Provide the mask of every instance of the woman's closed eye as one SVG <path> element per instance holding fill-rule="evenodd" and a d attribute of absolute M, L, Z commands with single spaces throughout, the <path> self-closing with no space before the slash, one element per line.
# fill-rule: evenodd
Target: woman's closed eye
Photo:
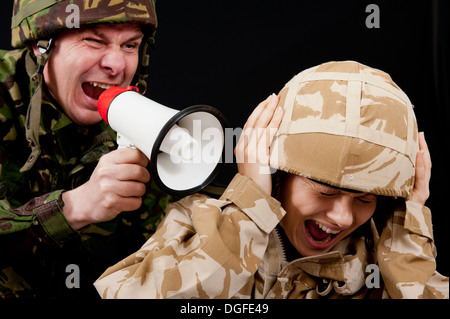
<path fill-rule="evenodd" d="M 338 195 L 338 193 L 336 192 L 320 192 L 320 196 L 321 195 L 325 197 L 332 197 Z"/>
<path fill-rule="evenodd" d="M 364 203 L 371 203 L 377 200 L 377 196 L 372 194 L 366 194 L 364 195 L 355 197 L 361 202 Z"/>

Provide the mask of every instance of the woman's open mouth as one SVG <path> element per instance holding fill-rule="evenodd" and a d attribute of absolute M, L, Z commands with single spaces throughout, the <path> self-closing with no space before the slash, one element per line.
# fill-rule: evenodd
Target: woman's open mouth
<path fill-rule="evenodd" d="M 99 96 L 107 89 L 116 85 L 102 83 L 98 82 L 83 82 L 82 85 L 83 92 L 89 97 L 95 100 L 98 100 Z"/>
<path fill-rule="evenodd" d="M 305 227 L 306 237 L 307 241 L 313 248 L 322 250 L 328 248 L 335 243 L 341 231 L 331 229 L 314 220 L 306 220 L 305 223 Z"/>

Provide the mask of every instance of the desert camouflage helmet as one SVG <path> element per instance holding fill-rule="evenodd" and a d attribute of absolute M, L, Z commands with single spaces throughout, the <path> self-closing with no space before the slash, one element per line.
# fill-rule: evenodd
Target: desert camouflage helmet
<path fill-rule="evenodd" d="M 156 28 L 157 24 L 155 9 L 155 0 L 44 0 L 15 0 L 13 5 L 12 22 L 11 26 L 12 32 L 12 38 L 11 42 L 13 47 L 22 47 L 32 40 L 36 40 L 51 37 L 57 32 L 73 25 L 68 25 L 67 21 L 72 21 L 72 17 L 75 11 L 73 8 L 79 9 L 79 22 L 80 26 L 98 23 L 137 23 L 147 27 L 149 32 L 153 34 Z M 71 7 L 68 5 L 77 5 Z"/>
<path fill-rule="evenodd" d="M 418 150 L 418 129 L 412 105 L 405 93 L 394 83 L 389 75 L 379 70 L 351 61 L 325 63 L 308 69 L 293 77 L 279 93 L 279 103 L 286 111 L 278 133 L 271 146 L 270 166 L 284 171 L 306 177 L 338 187 L 382 195 L 409 198 L 414 183 L 416 154 Z"/>

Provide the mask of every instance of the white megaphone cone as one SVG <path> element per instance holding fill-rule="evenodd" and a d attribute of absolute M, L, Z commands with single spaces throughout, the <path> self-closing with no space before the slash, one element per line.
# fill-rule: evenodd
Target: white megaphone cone
<path fill-rule="evenodd" d="M 167 193 L 182 196 L 198 192 L 209 184 L 217 174 L 221 163 L 224 146 L 224 136 L 225 118 L 217 109 L 204 105 L 191 106 L 181 111 L 172 109 L 153 101 L 138 93 L 136 87 L 113 87 L 103 91 L 98 100 L 98 109 L 101 116 L 117 133 L 117 140 L 119 147 L 135 147 L 142 151 L 150 160 L 149 169 L 153 180 Z"/>

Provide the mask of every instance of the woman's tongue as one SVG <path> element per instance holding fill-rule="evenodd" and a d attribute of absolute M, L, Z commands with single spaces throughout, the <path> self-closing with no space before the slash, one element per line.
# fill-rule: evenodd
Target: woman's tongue
<path fill-rule="evenodd" d="M 98 99 L 100 95 L 105 89 L 102 88 L 97 86 L 93 86 L 93 85 L 87 82 L 83 82 L 85 83 L 82 83 L 82 88 L 85 94 L 93 99 L 98 100 Z"/>
<path fill-rule="evenodd" d="M 319 228 L 319 227 L 314 221 L 310 220 L 306 222 L 308 223 L 307 224 L 308 230 L 313 239 L 317 241 L 322 241 L 326 239 L 326 238 L 330 236 L 330 234 L 326 232 Z"/>

